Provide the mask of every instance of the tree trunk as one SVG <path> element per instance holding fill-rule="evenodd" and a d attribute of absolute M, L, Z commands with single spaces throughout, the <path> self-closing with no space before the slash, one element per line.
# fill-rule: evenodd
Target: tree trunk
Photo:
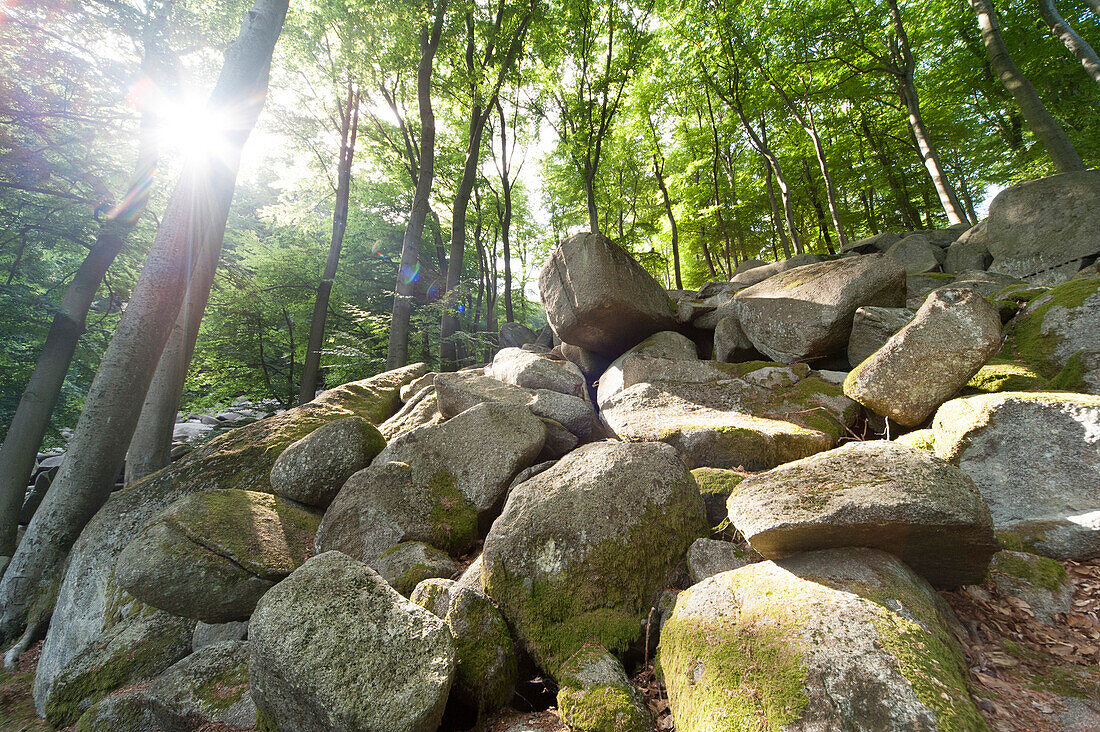
<path fill-rule="evenodd" d="M 1082 39 L 1066 21 L 1062 18 L 1054 4 L 1053 0 L 1039 0 L 1039 11 L 1041 16 L 1050 28 L 1051 32 L 1064 43 L 1068 50 L 1077 58 L 1094 81 L 1100 84 L 1100 59 L 1092 46 Z M 1100 0 L 1097 0 L 1097 11 L 1100 12 Z"/>
<path fill-rule="evenodd" d="M 207 242 L 222 235 L 234 187 L 240 151 L 254 124 L 264 100 L 273 48 L 283 25 L 289 0 L 257 0 L 244 22 L 240 34 L 227 51 L 222 71 L 208 105 L 213 110 L 232 110 L 235 129 L 225 134 L 227 160 L 213 157 L 188 163 L 171 197 L 137 285 L 90 388 L 65 459 L 38 512 L 34 516 L 0 584 L 0 646 L 16 638 L 25 628 L 28 610 L 58 579 L 63 559 L 85 525 L 109 497 L 140 414 L 143 399 L 184 298 L 189 272 L 189 252 L 203 251 Z"/>
<path fill-rule="evenodd" d="M 503 251 L 505 314 L 506 322 L 514 322 L 514 317 L 512 298 L 512 274 L 510 260 L 510 229 L 513 212 L 512 207 L 512 187 L 513 183 L 510 176 L 510 161 L 507 140 L 506 120 L 502 106 L 498 98 L 496 106 L 499 118 L 501 134 L 501 163 L 500 174 L 504 199 L 504 210 L 501 219 L 501 234 Z"/>
<path fill-rule="evenodd" d="M 34 463 L 80 338 L 84 332 L 87 314 L 103 278 L 146 208 L 158 157 L 154 115 L 147 111 L 141 118 L 138 159 L 126 193 L 121 203 L 108 213 L 97 234 L 96 241 L 70 283 L 54 316 L 43 347 L 11 422 L 0 450 L 0 575 L 2 575 L 15 550 L 19 515 Z M 161 28 L 160 23 L 152 23 L 143 34 L 143 70 L 150 75 Z"/>
<path fill-rule="evenodd" d="M 323 343 L 329 299 L 337 269 L 347 224 L 350 193 L 351 173 L 357 134 L 360 95 L 349 82 L 341 123 L 341 146 L 338 167 L 338 179 L 333 216 L 333 225 L 327 260 L 321 280 L 318 286 L 308 339 L 306 358 L 303 366 L 298 403 L 303 404 L 313 400 L 318 386 L 321 349 Z"/>
<path fill-rule="evenodd" d="M 758 136 L 739 107 L 737 112 L 745 128 L 754 144 L 764 157 L 770 166 L 780 190 L 786 224 L 796 253 L 800 255 L 804 253 L 803 247 L 794 218 L 794 210 L 791 192 L 783 173 L 777 157 L 773 154 L 767 143 L 765 120 L 761 117 L 761 134 Z"/>
<path fill-rule="evenodd" d="M 600 229 L 598 211 L 595 195 L 595 180 L 596 174 L 594 169 L 590 171 L 586 170 L 584 174 L 584 183 L 589 223 L 589 229 L 591 233 L 601 233 Z"/>
<path fill-rule="evenodd" d="M 772 221 L 777 237 L 781 243 L 784 253 L 784 258 L 788 260 L 792 256 L 786 230 L 783 225 L 782 219 L 779 210 L 774 191 L 772 169 L 769 162 L 765 157 L 764 164 L 766 175 L 766 187 L 772 214 Z"/>
<path fill-rule="evenodd" d="M 819 229 L 822 233 L 828 254 L 833 255 L 836 253 L 832 243 L 824 211 L 819 200 L 815 184 L 808 159 L 804 157 L 802 161 L 804 177 L 807 183 L 807 189 L 811 204 L 815 212 L 818 221 Z"/>
<path fill-rule="evenodd" d="M 1010 56 L 1000 31 L 998 18 L 990 0 L 969 0 L 977 17 L 990 62 L 999 80 L 1013 96 L 1026 123 L 1046 150 L 1059 173 L 1082 171 L 1087 169 L 1059 123 L 1049 113 L 1031 82 L 1019 70 Z"/>
<path fill-rule="evenodd" d="M 663 167 L 659 162 L 658 154 L 653 155 L 654 170 L 670 226 L 671 234 L 671 245 L 676 289 L 683 289 L 678 242 L 678 231 L 677 224 L 663 173 Z"/>
<path fill-rule="evenodd" d="M 397 274 L 387 354 L 387 369 L 395 369 L 408 363 L 408 343 L 415 268 L 417 264 L 424 226 L 429 210 L 429 198 L 434 178 L 435 137 L 435 118 L 431 102 L 431 83 L 434 58 L 438 49 L 448 0 L 438 0 L 432 26 L 422 27 L 420 42 L 421 57 L 417 75 L 417 90 L 421 129 L 421 150 L 418 175 L 409 220 L 404 234 L 400 261 Z"/>

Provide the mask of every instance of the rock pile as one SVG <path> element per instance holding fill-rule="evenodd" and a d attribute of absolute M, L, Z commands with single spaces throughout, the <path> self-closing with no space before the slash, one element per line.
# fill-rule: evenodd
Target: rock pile
<path fill-rule="evenodd" d="M 678 731 L 757 729 L 985 730 L 958 637 L 966 633 L 936 590 L 979 582 L 988 572 L 1051 619 L 1068 602 L 1063 585 L 1032 587 L 1009 568 L 1100 556 L 1100 276 L 1072 277 L 1100 253 L 1099 207 L 1077 203 L 1097 190 L 1094 173 L 1028 183 L 1001 194 L 979 227 L 878 236 L 852 243 L 842 257 L 742 262 L 732 279 L 671 297 L 629 254 L 601 235 L 576 234 L 553 251 L 538 283 L 552 335 L 509 323 L 500 333 L 500 350 L 486 367 L 435 375 L 419 364 L 323 392 L 311 403 L 214 437 L 160 472 L 114 494 L 72 549 L 37 673 L 35 703 L 51 723 L 89 729 L 407 730 L 464 729 L 523 698 L 516 690 L 532 677 L 550 678 L 562 722 L 577 731 L 653 730 L 655 722 L 629 675 L 655 654 Z"/>

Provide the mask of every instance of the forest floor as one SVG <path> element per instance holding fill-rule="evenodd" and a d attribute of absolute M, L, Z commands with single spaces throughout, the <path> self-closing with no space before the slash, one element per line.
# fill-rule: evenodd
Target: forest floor
<path fill-rule="evenodd" d="M 1054 625 L 1038 623 L 1026 602 L 1000 594 L 992 582 L 943 594 L 969 633 L 962 640 L 978 705 L 992 732 L 1089 732 L 1100 729 L 1100 559 L 1083 562 L 1062 562 L 1074 586 L 1073 612 L 1056 616 Z M 15 672 L 0 672 L 0 728 L 8 732 L 43 732 L 53 728 L 35 714 L 31 691 L 40 648 L 37 644 L 21 658 Z M 485 720 L 480 732 L 566 732 L 553 707 L 539 713 L 506 709 Z M 660 732 L 675 730 L 665 689 L 656 679 L 652 662 L 632 678 L 653 714 Z"/>

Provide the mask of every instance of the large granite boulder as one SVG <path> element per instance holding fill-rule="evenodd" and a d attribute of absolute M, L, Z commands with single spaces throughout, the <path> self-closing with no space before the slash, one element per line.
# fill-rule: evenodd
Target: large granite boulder
<path fill-rule="evenodd" d="M 386 440 L 373 424 L 361 417 L 348 417 L 324 425 L 287 447 L 273 465 L 269 479 L 274 493 L 298 502 L 321 508 L 327 507 L 347 479 L 354 473 L 368 465 L 385 446 Z"/>
<path fill-rule="evenodd" d="M 247 620 L 260 597 L 308 558 L 321 516 L 271 494 L 231 489 L 198 493 L 175 502 L 151 522 L 120 553 L 115 578 L 127 592 L 142 601 L 173 614 L 213 623 Z"/>
<path fill-rule="evenodd" d="M 908 275 L 939 271 L 945 257 L 945 253 L 943 249 L 930 241 L 927 237 L 921 234 L 914 234 L 898 241 L 886 251 L 886 255 L 901 264 Z"/>
<path fill-rule="evenodd" d="M 501 327 L 498 336 L 498 344 L 501 349 L 505 348 L 520 347 L 527 344 L 536 342 L 538 335 L 530 328 L 520 323 L 512 322 L 506 322 Z"/>
<path fill-rule="evenodd" d="M 435 388 L 433 382 L 410 396 L 400 410 L 379 426 L 379 431 L 386 441 L 392 441 L 418 427 L 439 424 L 445 419 L 439 409 Z"/>
<path fill-rule="evenodd" d="M 455 642 L 457 667 L 452 696 L 469 708 L 476 710 L 479 715 L 506 706 L 512 699 L 518 677 L 518 664 L 512 636 L 502 615 L 480 588 L 444 579 L 429 579 L 419 584 L 413 592 L 411 599 L 445 621 Z"/>
<path fill-rule="evenodd" d="M 925 421 L 940 404 L 954 396 L 1001 347 L 1001 323 L 997 309 L 972 290 L 950 288 L 932 292 L 911 321 L 895 334 L 879 349 L 851 370 L 844 383 L 844 393 L 876 413 L 889 418 L 904 426 L 916 426 Z"/>
<path fill-rule="evenodd" d="M 694 361 L 699 359 L 694 342 L 682 334 L 672 331 L 664 331 L 651 336 L 627 351 L 612 362 L 599 378 L 596 396 L 597 403 L 601 406 L 616 393 L 624 389 L 623 374 L 624 364 L 638 356 L 676 360 Z"/>
<path fill-rule="evenodd" d="M 512 478 L 535 461 L 546 438 L 546 426 L 523 406 L 500 404 L 479 404 L 441 425 L 418 428 L 390 443 L 369 467 L 351 476 L 326 513 L 314 541 L 318 553 L 335 549 L 375 567 L 383 553 L 401 542 L 420 541 L 455 555 L 469 549 L 497 515 Z"/>
<path fill-rule="evenodd" d="M 1061 174 L 1017 184 L 1000 192 L 991 203 L 986 223 L 989 251 L 994 259 L 989 271 L 1025 278 L 1100 252 L 1100 171 L 1094 170 Z"/>
<path fill-rule="evenodd" d="M 85 527 L 69 554 L 49 628 L 36 671 L 35 700 L 37 711 L 42 714 L 51 696 L 60 692 L 58 677 L 77 678 L 84 663 L 76 659 L 86 653 L 95 654 L 108 632 L 139 646 L 157 643 L 164 634 L 147 620 L 155 611 L 123 591 L 114 577 L 118 554 L 156 515 L 181 498 L 204 491 L 233 488 L 271 493 L 269 477 L 274 462 L 288 446 L 327 422 L 357 415 L 378 424 L 397 408 L 400 388 L 428 371 L 424 364 L 416 364 L 328 390 L 307 404 L 230 431 L 201 444 L 168 467 L 115 493 Z M 129 682 L 127 676 L 121 674 L 114 683 L 103 680 L 97 688 L 98 698 Z M 158 672 L 179 659 L 168 653 Z"/>
<path fill-rule="evenodd" d="M 484 542 L 482 580 L 486 592 L 498 605 L 537 664 L 551 675 L 558 674 L 562 664 L 586 642 L 597 642 L 614 653 L 622 653 L 641 633 L 642 623 L 652 603 L 694 539 L 706 533 L 705 511 L 695 480 L 670 447 L 659 444 L 631 444 L 604 442 L 581 446 L 553 466 L 511 490 L 504 511 L 493 526 Z"/>
<path fill-rule="evenodd" d="M 1100 351 L 1100 276 L 1073 280 L 1053 288 L 1046 294 L 1032 300 L 1008 326 L 1006 342 L 1001 354 L 1003 358 L 1033 367 L 1048 379 L 1057 376 L 1080 351 Z"/>
<path fill-rule="evenodd" d="M 605 236 L 591 233 L 580 233 L 567 238 L 550 255 L 540 274 L 539 285 L 542 303 L 555 334 L 564 342 L 592 351 L 616 356 L 653 333 L 674 328 L 675 321 L 672 303 L 663 287 L 624 250 Z"/>
<path fill-rule="evenodd" d="M 823 258 L 819 255 L 808 253 L 794 255 L 788 259 L 769 263 L 758 267 L 754 267 L 735 273 L 730 282 L 737 285 L 748 286 L 754 285 L 776 275 L 806 265 L 821 262 Z"/>
<path fill-rule="evenodd" d="M 505 348 L 496 353 L 491 364 L 486 367 L 486 375 L 506 383 L 534 390 L 544 389 L 574 396 L 583 399 L 587 398 L 586 380 L 579 367 L 567 360 L 560 358 L 552 358 L 544 354 L 538 354 L 519 348 Z"/>
<path fill-rule="evenodd" d="M 1100 397 L 1068 393 L 1041 393 L 1005 392 L 958 398 L 940 406 L 933 422 L 935 454 L 957 465 L 973 479 L 988 504 L 998 535 L 1006 548 L 1030 551 L 1058 559 L 1087 559 L 1100 556 L 1100 422 Z"/>
<path fill-rule="evenodd" d="M 981 582 L 991 557 L 998 549 L 988 508 L 974 483 L 963 471 L 925 451 L 886 441 L 851 442 L 837 449 L 785 465 L 742 481 L 728 502 L 731 521 L 756 551 L 768 559 L 782 559 L 802 551 L 855 546 L 875 547 L 894 554 L 934 585 L 948 588 Z"/>
<path fill-rule="evenodd" d="M 856 404 L 843 395 L 840 387 L 809 375 L 805 364 L 786 365 L 766 362 L 727 364 L 710 361 L 673 361 L 638 355 L 624 363 L 624 389 L 603 403 L 601 415 L 610 431 L 620 439 L 631 442 L 664 442 L 674 446 L 689 467 L 743 468 L 757 471 L 832 448 L 848 430 L 859 412 Z"/>
<path fill-rule="evenodd" d="M 589 643 L 583 646 L 564 663 L 559 675 L 558 707 L 561 721 L 571 729 L 590 731 L 625 732 L 651 732 L 655 726 L 640 692 L 632 685 L 619 659 L 598 644 Z"/>
<path fill-rule="evenodd" d="M 258 605 L 249 626 L 250 654 L 248 668 L 253 698 L 263 727 L 281 732 L 326 732 L 330 730 L 412 732 L 435 732 L 442 716 L 455 673 L 455 646 L 444 621 L 400 595 L 369 567 L 335 551 L 315 556 L 266 595 Z"/>
<path fill-rule="evenodd" d="M 735 297 L 742 330 L 756 348 L 774 360 L 787 363 L 825 357 L 843 351 L 848 341 L 855 312 L 861 306 L 899 307 L 905 305 L 905 270 L 893 260 L 877 253 L 808 265 L 790 270 L 739 292 Z"/>
<path fill-rule="evenodd" d="M 873 549 L 839 549 L 805 553 L 785 560 L 761 562 L 714 576 L 679 594 L 673 613 L 662 628 L 657 662 L 663 674 L 678 732 L 712 732 L 716 730 L 874 730 L 878 732 L 937 732 L 941 730 L 988 731 L 970 696 L 966 658 L 952 630 L 962 631 L 947 605 L 924 580 L 890 555 Z"/>
<path fill-rule="evenodd" d="M 987 269 L 993 260 L 989 252 L 987 223 L 984 219 L 964 233 L 953 243 L 947 248 L 942 270 L 951 273 Z"/>
<path fill-rule="evenodd" d="M 852 367 L 856 367 L 880 348 L 896 333 L 913 320 L 915 312 L 907 308 L 887 308 L 870 306 L 857 309 L 853 319 L 852 328 L 847 347 L 848 362 Z"/>

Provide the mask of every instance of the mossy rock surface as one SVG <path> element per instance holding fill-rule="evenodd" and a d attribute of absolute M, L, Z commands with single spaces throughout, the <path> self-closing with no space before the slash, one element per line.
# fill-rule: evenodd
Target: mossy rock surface
<path fill-rule="evenodd" d="M 613 653 L 622 653 L 638 636 L 649 608 L 693 540 L 707 533 L 704 510 L 696 482 L 670 447 L 658 444 L 631 444 L 604 442 L 581 447 L 545 471 L 516 487 L 484 543 L 482 580 L 487 594 L 497 603 L 538 666 L 554 676 L 562 663 L 586 642 L 598 642 Z"/>
<path fill-rule="evenodd" d="M 1082 350 L 1100 350 L 1100 276 L 1072 280 L 1051 289 L 1048 293 L 1033 300 L 1007 327 L 1007 338 L 999 356 L 1005 361 L 1026 364 L 1048 379 L 1056 377 L 1066 366 L 1072 356 Z"/>
<path fill-rule="evenodd" d="M 376 571 L 403 596 L 409 596 L 420 582 L 432 578 L 443 578 L 450 579 L 457 569 L 455 562 L 447 553 L 421 542 L 406 542 L 397 544 L 384 552 L 377 562 Z"/>
<path fill-rule="evenodd" d="M 324 508 L 328 506 L 346 480 L 357 471 L 366 467 L 386 445 L 386 440 L 375 426 L 365 418 L 355 416 L 330 422 L 288 446 L 275 462 L 269 477 L 274 492 L 284 497 L 309 505 Z"/>
<path fill-rule="evenodd" d="M 673 716 L 680 732 L 731 732 L 828 729 L 845 729 L 972 732 L 988 729 L 970 697 L 966 660 L 951 628 L 957 624 L 945 603 L 926 582 L 889 554 L 871 549 L 840 549 L 805 553 L 786 560 L 762 562 L 712 577 L 679 594 L 674 611 L 662 629 L 657 663 L 668 689 Z"/>
<path fill-rule="evenodd" d="M 1064 567 L 1052 559 L 1028 553 L 1005 550 L 994 555 L 990 568 L 990 576 L 1002 594 L 1018 597 L 1027 602 L 1040 622 L 1053 623 L 1056 613 L 1066 613 L 1072 611 L 1073 586 Z"/>
<path fill-rule="evenodd" d="M 893 442 L 905 446 L 934 452 L 935 438 L 933 430 L 927 428 L 912 431 L 896 438 Z"/>
<path fill-rule="evenodd" d="M 561 720 L 571 729 L 587 732 L 648 732 L 653 729 L 653 720 L 639 692 L 630 682 L 619 660 L 598 644 L 585 644 L 563 664 L 559 677 L 558 706 Z"/>
<path fill-rule="evenodd" d="M 697 482 L 706 507 L 708 523 L 713 529 L 724 523 L 728 517 L 727 500 L 735 491 L 740 482 L 752 474 L 742 471 L 708 467 L 698 467 L 691 471 Z"/>

